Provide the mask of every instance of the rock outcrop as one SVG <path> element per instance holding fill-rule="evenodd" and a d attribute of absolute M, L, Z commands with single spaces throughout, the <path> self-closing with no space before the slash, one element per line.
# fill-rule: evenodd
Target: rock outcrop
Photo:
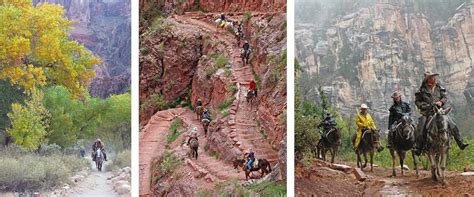
<path fill-rule="evenodd" d="M 130 17 L 131 3 L 129 0 L 111 0 L 107 1 L 87 0 L 76 1 L 72 0 L 33 0 L 33 4 L 43 3 L 45 2 L 63 5 L 66 12 L 66 16 L 70 19 L 76 22 L 73 26 L 74 27 L 70 32 L 71 37 L 84 45 L 96 55 L 102 59 L 103 63 L 96 67 L 96 77 L 92 79 L 89 89 L 92 96 L 104 98 L 110 95 L 124 93 L 130 89 L 131 71 L 131 21 Z"/>
<path fill-rule="evenodd" d="M 164 1 L 156 0 L 140 0 L 140 10 L 145 9 L 151 6 L 160 6 L 169 14 L 171 10 L 198 11 L 209 11 L 232 12 L 251 11 L 274 12 L 286 12 L 286 0 L 254 0 L 250 1 L 246 0 L 229 1 L 223 0 L 187 0 L 183 1 L 175 0 L 168 0 Z"/>
<path fill-rule="evenodd" d="M 328 19 L 328 27 L 323 27 L 317 24 L 297 24 L 296 36 L 297 50 L 296 55 L 302 66 L 310 75 L 317 76 L 321 82 L 321 88 L 332 104 L 346 115 L 355 114 L 358 107 L 362 103 L 367 103 L 376 117 L 378 124 L 386 125 L 388 118 L 388 109 L 392 103 L 390 96 L 393 91 L 398 90 L 404 94 L 404 100 L 410 102 L 414 107 L 414 93 L 418 90 L 425 71 L 432 71 L 440 73 L 441 83 L 448 89 L 449 97 L 455 106 L 464 106 L 467 100 L 463 95 L 471 75 L 471 69 L 472 63 L 470 51 L 474 50 L 474 30 L 471 12 L 474 8 L 473 4 L 468 3 L 458 9 L 455 15 L 445 23 L 431 24 L 423 13 L 415 12 L 412 1 L 389 2 L 380 0 L 370 7 L 361 8 L 357 11 L 332 19 Z M 309 99 L 321 99 L 317 87 L 313 87 L 314 97 Z"/>

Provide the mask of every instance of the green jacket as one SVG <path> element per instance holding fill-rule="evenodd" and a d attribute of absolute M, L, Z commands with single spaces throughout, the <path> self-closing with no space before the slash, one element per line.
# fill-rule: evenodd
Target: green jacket
<path fill-rule="evenodd" d="M 447 96 L 446 89 L 442 87 L 439 83 L 437 83 L 434 89 L 433 93 L 432 94 L 424 81 L 418 92 L 415 93 L 415 103 L 421 114 L 425 116 L 429 116 L 434 114 L 433 106 L 436 101 L 440 101 L 444 104 L 441 106 L 444 106 L 447 102 Z"/>

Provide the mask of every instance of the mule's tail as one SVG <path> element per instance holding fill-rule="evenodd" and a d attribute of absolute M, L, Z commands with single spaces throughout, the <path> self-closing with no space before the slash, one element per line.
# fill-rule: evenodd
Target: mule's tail
<path fill-rule="evenodd" d="M 268 169 L 269 173 L 272 172 L 271 164 L 267 161 L 268 163 Z"/>

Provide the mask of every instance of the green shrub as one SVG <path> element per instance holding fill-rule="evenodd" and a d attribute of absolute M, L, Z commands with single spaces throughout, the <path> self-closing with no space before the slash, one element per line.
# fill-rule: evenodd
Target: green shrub
<path fill-rule="evenodd" d="M 172 143 L 185 131 L 179 131 L 180 128 L 181 130 L 183 123 L 183 121 L 182 120 L 178 118 L 179 119 L 174 119 L 171 124 L 170 127 L 167 138 L 167 143 Z"/>
<path fill-rule="evenodd" d="M 234 84 L 229 84 L 227 87 L 228 91 L 229 91 L 233 94 L 237 93 L 238 89 L 236 85 Z"/>
<path fill-rule="evenodd" d="M 259 196 L 275 196 L 273 197 L 282 196 L 286 196 L 286 184 L 282 184 L 270 181 L 264 181 L 264 182 L 257 184 L 250 185 L 250 189 L 259 194 L 261 195 Z"/>
<path fill-rule="evenodd" d="M 164 175 L 168 175 L 174 172 L 174 171 L 178 166 L 182 164 L 182 161 L 170 151 L 168 150 L 166 150 L 160 160 L 160 164 L 159 166 L 160 172 Z"/>
<path fill-rule="evenodd" d="M 221 111 L 228 109 L 228 107 L 232 104 L 235 99 L 235 97 L 233 96 L 225 100 L 220 104 L 217 107 L 218 110 Z"/>
<path fill-rule="evenodd" d="M 131 152 L 130 150 L 126 150 L 117 154 L 107 166 L 106 164 L 106 171 L 114 171 L 127 167 L 131 167 Z"/>
<path fill-rule="evenodd" d="M 150 50 L 148 47 L 143 47 L 145 48 L 140 48 L 140 51 L 141 55 L 145 55 L 149 54 Z"/>
<path fill-rule="evenodd" d="M 168 102 L 165 99 L 163 95 L 159 94 L 154 94 L 152 95 L 151 96 L 151 104 L 153 108 L 153 109 L 158 110 L 162 110 L 168 108 L 169 106 Z"/>
<path fill-rule="evenodd" d="M 31 153 L 24 154 L 11 157 L 12 153 L 7 156 L 1 153 L 0 160 L 0 185 L 5 187 L 4 191 L 26 191 L 49 190 L 68 182 L 70 177 L 76 172 L 89 166 L 89 162 L 83 159 L 73 156 L 63 156 L 59 155 L 47 156 L 41 156 Z"/>

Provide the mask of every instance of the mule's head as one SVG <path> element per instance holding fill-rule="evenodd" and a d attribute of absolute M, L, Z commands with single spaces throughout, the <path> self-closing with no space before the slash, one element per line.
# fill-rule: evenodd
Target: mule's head
<path fill-rule="evenodd" d="M 448 128 L 449 118 L 448 114 L 450 113 L 452 108 L 442 109 L 444 108 L 436 108 L 436 113 L 434 119 L 436 126 L 437 130 L 440 132 L 448 132 Z"/>
<path fill-rule="evenodd" d="M 400 127 L 398 130 L 398 131 L 402 137 L 406 139 L 410 138 L 413 134 L 414 128 L 412 125 L 412 120 L 410 114 L 411 113 L 404 113 L 402 117 Z"/>
<path fill-rule="evenodd" d="M 96 151 L 96 156 L 97 158 L 101 158 L 102 156 L 102 151 L 99 147 Z"/>
<path fill-rule="evenodd" d="M 233 161 L 233 165 L 234 169 L 238 169 L 236 168 L 240 166 L 243 165 L 244 161 L 245 160 L 240 159 L 236 159 Z"/>
<path fill-rule="evenodd" d="M 383 147 L 381 146 L 380 139 L 380 129 L 370 129 L 369 131 L 370 140 L 372 143 L 372 144 L 379 152 L 383 150 Z"/>

